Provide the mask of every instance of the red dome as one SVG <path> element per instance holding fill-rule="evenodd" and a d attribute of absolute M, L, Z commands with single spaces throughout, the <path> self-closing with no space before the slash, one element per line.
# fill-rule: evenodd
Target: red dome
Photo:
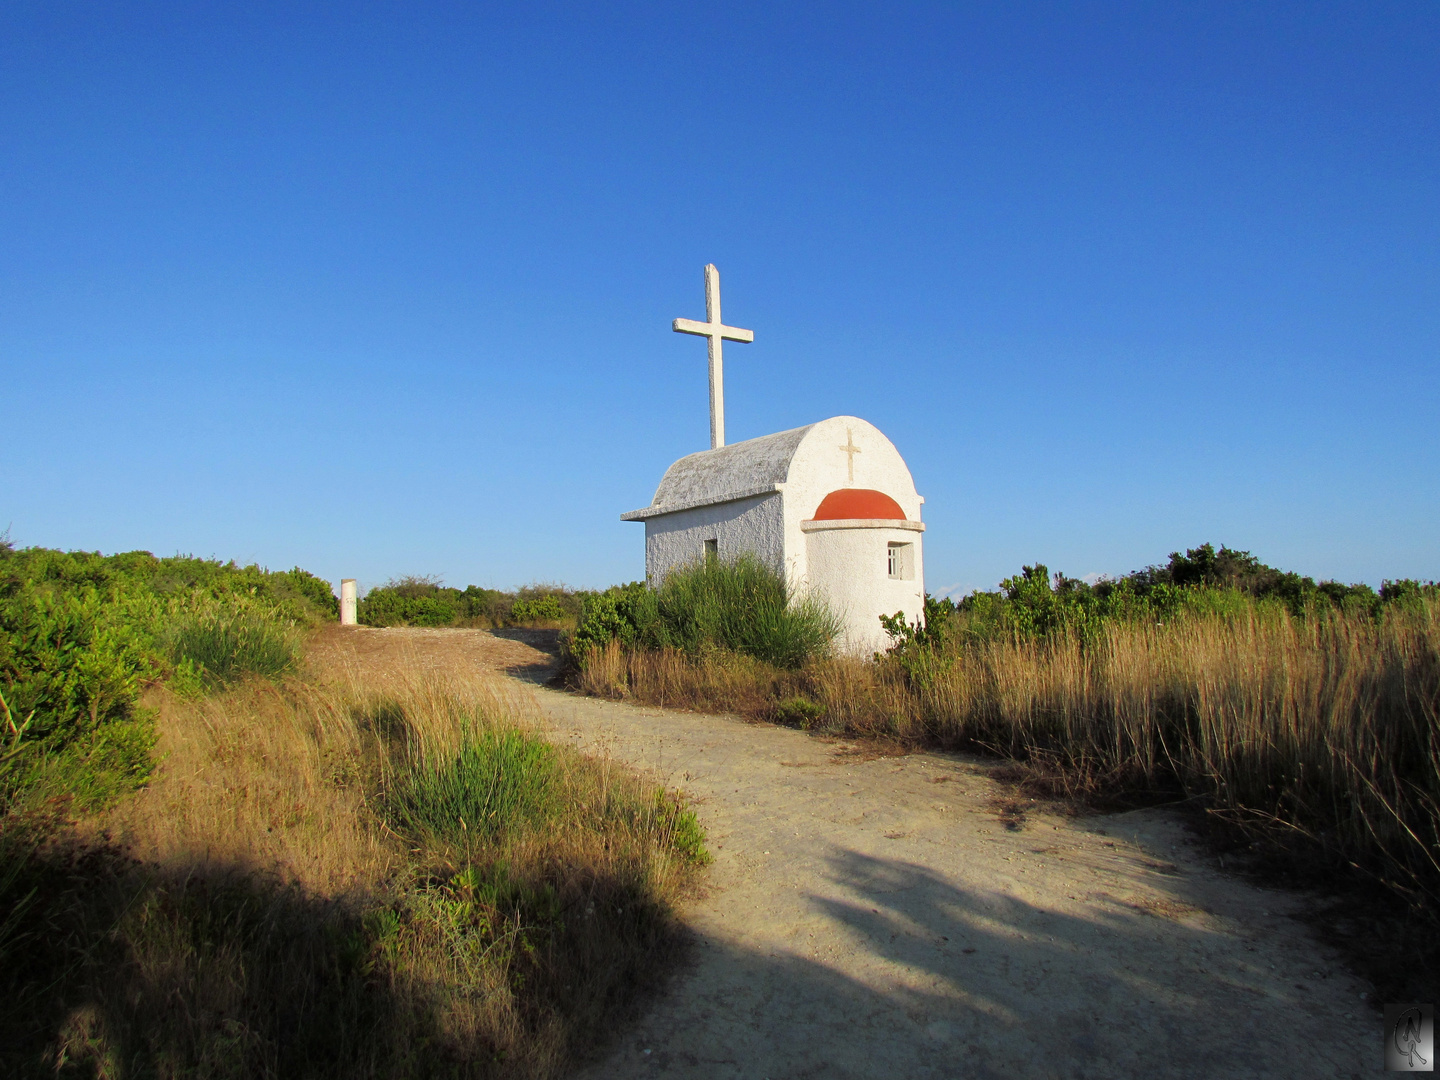
<path fill-rule="evenodd" d="M 894 499 L 878 490 L 846 488 L 833 491 L 824 498 L 814 515 L 814 520 L 875 519 L 907 520 L 905 513 Z"/>

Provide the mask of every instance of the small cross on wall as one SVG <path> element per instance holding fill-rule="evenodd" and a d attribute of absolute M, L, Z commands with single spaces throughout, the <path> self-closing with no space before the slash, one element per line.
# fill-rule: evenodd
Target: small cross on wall
<path fill-rule="evenodd" d="M 722 325 L 721 314 L 719 272 L 712 263 L 704 268 L 707 314 L 707 322 L 678 318 L 673 321 L 673 331 L 706 337 L 708 341 L 711 421 L 711 450 L 725 446 L 724 427 L 722 340 L 750 343 L 754 341 L 753 331 Z"/>
<path fill-rule="evenodd" d="M 854 480 L 854 455 L 861 452 L 861 448 L 853 444 L 853 437 L 850 429 L 847 428 L 847 444 L 838 448 L 847 454 L 848 478 L 848 482 L 853 484 Z"/>

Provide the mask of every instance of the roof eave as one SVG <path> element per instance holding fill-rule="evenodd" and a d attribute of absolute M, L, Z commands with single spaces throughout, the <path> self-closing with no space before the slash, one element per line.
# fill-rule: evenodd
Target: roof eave
<path fill-rule="evenodd" d="M 718 505 L 771 494 L 783 491 L 784 483 L 773 483 L 745 491 L 679 504 L 660 506 L 654 505 L 625 513 L 619 516 L 622 521 L 644 521 L 654 518 L 707 506 Z"/>

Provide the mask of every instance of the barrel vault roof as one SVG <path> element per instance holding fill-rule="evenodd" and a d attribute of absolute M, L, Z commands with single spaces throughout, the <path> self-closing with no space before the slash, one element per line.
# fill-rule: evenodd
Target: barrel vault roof
<path fill-rule="evenodd" d="M 673 463 L 663 476 L 650 506 L 622 515 L 622 520 L 640 520 L 682 510 L 773 492 L 786 481 L 791 461 L 813 424 L 685 456 Z"/>

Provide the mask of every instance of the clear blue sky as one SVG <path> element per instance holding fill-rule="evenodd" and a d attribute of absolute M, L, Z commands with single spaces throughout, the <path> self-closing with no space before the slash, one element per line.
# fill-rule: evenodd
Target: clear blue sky
<path fill-rule="evenodd" d="M 926 583 L 933 592 L 989 585 L 1036 559 L 1074 575 L 1127 571 L 1207 540 L 1248 549 L 1274 565 L 1351 582 L 1440 573 L 1440 4 L 1414 3 L 534 4 L 93 3 L 15 0 L 0 8 L 0 519 L 17 545 L 211 555 L 375 583 L 405 572 L 503 588 L 541 579 L 592 587 L 643 576 L 643 528 L 617 516 L 646 503 L 669 461 L 709 445 L 704 342 L 669 331 L 674 316 L 703 317 L 701 266 L 721 267 L 727 321 L 755 330 L 756 344 L 727 349 L 727 423 L 730 442 L 852 412 L 891 435 L 927 498 Z"/>

